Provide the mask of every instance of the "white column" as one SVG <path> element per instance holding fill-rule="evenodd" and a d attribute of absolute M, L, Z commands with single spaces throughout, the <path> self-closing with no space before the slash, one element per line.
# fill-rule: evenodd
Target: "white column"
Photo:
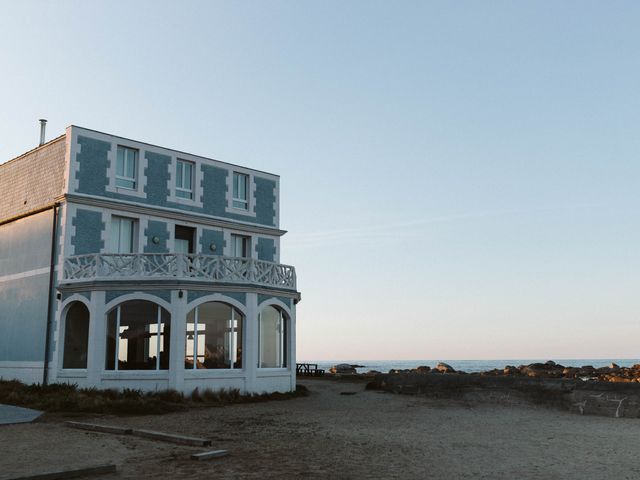
<path fill-rule="evenodd" d="M 105 297 L 105 291 L 93 291 L 91 295 L 90 308 L 90 316 L 88 342 L 87 375 L 87 385 L 100 387 L 102 374 L 105 367 L 106 343 L 106 320 Z"/>
<path fill-rule="evenodd" d="M 258 335 L 258 295 L 255 293 L 247 293 L 246 297 L 247 301 L 246 309 L 245 332 L 243 361 L 245 373 L 245 388 L 248 393 L 256 391 L 256 379 L 258 360 L 258 344 L 259 340 Z"/>
<path fill-rule="evenodd" d="M 180 290 L 172 290 L 171 295 L 171 322 L 170 345 L 169 376 L 169 388 L 175 389 L 179 391 L 184 391 L 185 351 L 186 316 L 187 314 L 187 290 L 181 290 L 183 294 L 181 299 L 179 295 Z"/>
<path fill-rule="evenodd" d="M 289 349 L 289 357 L 288 367 L 291 372 L 291 389 L 293 392 L 296 388 L 296 328 L 296 305 L 292 301 L 291 314 L 288 346 L 285 347 Z"/>

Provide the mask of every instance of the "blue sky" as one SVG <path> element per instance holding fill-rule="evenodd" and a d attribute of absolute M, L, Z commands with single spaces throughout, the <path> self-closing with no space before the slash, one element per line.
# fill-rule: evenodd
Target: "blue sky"
<path fill-rule="evenodd" d="M 305 359 L 429 359 L 639 357 L 640 321 L 640 224 L 639 220 L 640 84 L 640 5 L 636 2 L 380 2 L 376 1 L 328 2 L 24 2 L 5 2 L 0 20 L 0 159 L 7 160 L 36 145 L 38 137 L 37 118 L 49 118 L 48 138 L 59 135 L 71 123 L 281 174 L 281 226 L 289 231 L 282 243 L 282 262 L 296 265 L 303 299 L 298 308 L 298 357 Z"/>

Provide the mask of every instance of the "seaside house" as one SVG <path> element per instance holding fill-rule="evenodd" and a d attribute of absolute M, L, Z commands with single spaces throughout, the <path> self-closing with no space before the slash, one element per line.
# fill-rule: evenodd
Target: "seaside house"
<path fill-rule="evenodd" d="M 0 377 L 32 383 L 69 382 L 85 387 L 157 390 L 172 388 L 188 393 L 197 388 L 236 388 L 243 392 L 289 391 L 295 389 L 295 309 L 299 298 L 294 267 L 280 264 L 280 238 L 285 232 L 279 228 L 279 179 L 277 175 L 71 125 L 63 135 L 44 144 L 44 128 L 40 146 L 0 166 Z"/>

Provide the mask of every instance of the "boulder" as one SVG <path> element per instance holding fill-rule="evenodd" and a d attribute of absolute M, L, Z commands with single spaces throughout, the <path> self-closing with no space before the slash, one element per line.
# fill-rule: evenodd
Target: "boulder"
<path fill-rule="evenodd" d="M 349 364 L 339 364 L 334 366 L 329 369 L 330 372 L 336 374 L 356 374 L 357 372 L 355 367 Z"/>
<path fill-rule="evenodd" d="M 429 366 L 419 366 L 416 368 L 416 372 L 419 373 L 429 373 L 431 369 Z"/>
<path fill-rule="evenodd" d="M 517 367 L 508 365 L 504 367 L 503 372 L 504 375 L 516 375 L 520 374 L 520 370 Z"/>
<path fill-rule="evenodd" d="M 565 378 L 574 378 L 579 374 L 580 370 L 577 368 L 569 367 L 565 367 L 567 368 L 564 368 L 562 373 Z"/>
<path fill-rule="evenodd" d="M 440 372 L 443 373 L 456 373 L 455 369 L 446 363 L 440 362 L 436 365 L 435 369 Z"/>
<path fill-rule="evenodd" d="M 538 363 L 535 363 L 528 365 L 521 369 L 521 373 L 529 377 L 541 377 L 546 376 L 547 370 L 544 364 Z"/>
<path fill-rule="evenodd" d="M 615 363 L 612 362 L 609 367 L 610 369 L 615 370 L 619 370 L 620 368 L 620 366 Z"/>

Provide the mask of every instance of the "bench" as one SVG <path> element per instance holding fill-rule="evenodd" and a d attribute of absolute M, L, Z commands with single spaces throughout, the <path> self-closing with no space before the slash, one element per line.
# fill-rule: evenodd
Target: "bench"
<path fill-rule="evenodd" d="M 296 374 L 299 376 L 322 376 L 326 373 L 324 369 L 319 369 L 317 364 L 305 363 L 296 363 Z"/>

